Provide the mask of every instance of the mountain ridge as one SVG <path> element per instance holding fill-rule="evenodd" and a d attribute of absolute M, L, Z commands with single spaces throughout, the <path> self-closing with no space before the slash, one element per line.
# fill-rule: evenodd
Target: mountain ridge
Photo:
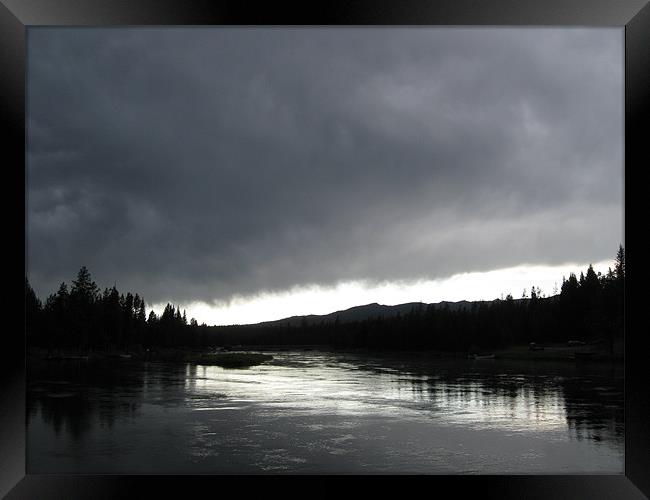
<path fill-rule="evenodd" d="M 392 317 L 407 314 L 412 310 L 419 307 L 425 308 L 431 306 L 438 308 L 442 308 L 448 305 L 450 310 L 456 310 L 469 307 L 473 304 L 490 303 L 495 302 L 486 300 L 474 301 L 461 300 L 456 302 L 448 301 L 443 301 L 435 303 L 414 302 L 392 305 L 386 305 L 375 302 L 369 304 L 354 306 L 350 308 L 321 315 L 309 314 L 311 315 L 297 315 L 285 318 L 246 325 L 265 327 L 272 326 L 303 325 L 306 323 L 308 325 L 323 323 L 332 323 L 336 321 L 338 315 L 339 323 L 346 323 L 379 317 Z"/>

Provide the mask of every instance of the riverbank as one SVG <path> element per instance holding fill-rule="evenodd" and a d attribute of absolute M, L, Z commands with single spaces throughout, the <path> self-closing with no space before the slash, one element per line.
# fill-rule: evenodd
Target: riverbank
<path fill-rule="evenodd" d="M 127 351 L 91 351 L 69 350 L 54 350 L 50 351 L 40 350 L 31 350 L 28 354 L 29 359 L 43 361 L 100 361 L 105 360 L 128 361 L 147 361 L 187 363 L 235 368 L 254 366 L 273 359 L 272 355 L 250 352 L 209 352 L 186 349 L 174 349 L 166 348 L 153 350 L 151 349 Z"/>
<path fill-rule="evenodd" d="M 508 348 L 494 351 L 495 359 L 499 359 L 541 361 L 600 362 L 621 363 L 624 361 L 623 351 L 611 353 L 604 349 L 600 348 L 594 348 L 590 346 L 582 347 L 572 347 L 560 345 L 550 345 L 538 350 L 532 350 L 527 346 L 512 346 Z"/>
<path fill-rule="evenodd" d="M 273 359 L 273 356 L 259 353 L 233 353 L 206 353 L 202 354 L 186 355 L 184 360 L 189 363 L 210 366 L 218 366 L 226 368 L 243 368 L 258 365 Z"/>
<path fill-rule="evenodd" d="M 376 356 L 406 355 L 415 359 L 468 359 L 468 352 L 455 352 L 432 350 L 381 350 L 362 348 L 335 348 L 325 345 L 256 345 L 248 346 L 217 347 L 210 350 L 202 350 L 187 348 L 161 348 L 149 349 L 135 348 L 127 350 L 88 351 L 72 350 L 29 350 L 28 357 L 41 360 L 78 361 L 105 360 L 110 359 L 121 360 L 172 362 L 187 362 L 199 364 L 211 364 L 226 363 L 221 366 L 252 366 L 273 358 L 263 359 L 265 353 L 293 351 L 306 352 L 313 351 L 363 353 Z M 531 350 L 529 345 L 517 345 L 495 350 L 485 350 L 480 353 L 478 359 L 495 360 L 548 361 L 619 363 L 624 361 L 624 345 L 621 340 L 614 344 L 614 353 L 609 352 L 602 344 L 571 346 L 561 343 L 540 345 L 535 350 Z"/>

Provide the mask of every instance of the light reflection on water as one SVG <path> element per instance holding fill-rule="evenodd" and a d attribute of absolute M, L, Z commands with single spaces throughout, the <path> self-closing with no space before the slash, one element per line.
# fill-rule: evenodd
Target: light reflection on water
<path fill-rule="evenodd" d="M 623 473 L 623 415 L 622 368 L 556 363 L 519 364 L 505 361 L 427 360 L 423 357 L 354 355 L 311 351 L 274 354 L 272 362 L 242 370 L 209 366 L 127 363 L 106 365 L 46 366 L 31 372 L 28 394 L 28 473 L 59 472 L 232 473 L 295 472 L 549 473 L 603 472 Z"/>

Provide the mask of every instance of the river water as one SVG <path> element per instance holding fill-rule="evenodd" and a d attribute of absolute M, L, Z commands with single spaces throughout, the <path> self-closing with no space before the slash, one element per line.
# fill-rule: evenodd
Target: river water
<path fill-rule="evenodd" d="M 38 473 L 212 473 L 373 473 L 494 474 L 623 473 L 624 457 L 623 401 L 623 367 L 590 363 L 439 359 L 418 355 L 376 355 L 307 351 L 273 352 L 274 360 L 249 369 L 225 369 L 218 367 L 119 360 L 108 362 L 40 362 L 29 367 L 27 401 L 27 473 Z"/>

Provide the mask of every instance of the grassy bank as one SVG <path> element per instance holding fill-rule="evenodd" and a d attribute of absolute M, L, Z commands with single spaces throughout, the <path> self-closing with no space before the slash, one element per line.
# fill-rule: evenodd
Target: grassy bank
<path fill-rule="evenodd" d="M 28 355 L 32 360 L 53 361 L 98 361 L 105 360 L 128 361 L 148 361 L 172 363 L 188 363 L 226 367 L 239 368 L 258 365 L 273 358 L 273 356 L 258 353 L 244 352 L 231 352 L 209 353 L 179 348 L 162 348 L 157 350 L 106 351 L 58 350 L 47 351 L 43 350 L 30 350 Z"/>
<path fill-rule="evenodd" d="M 188 348 L 181 348 L 130 349 L 126 351 L 90 351 L 56 350 L 49 351 L 41 350 L 30 350 L 29 354 L 30 358 L 48 360 L 68 360 L 89 361 L 111 359 L 122 361 L 149 361 L 175 363 L 188 363 L 236 368 L 241 367 L 254 366 L 273 359 L 272 355 L 258 353 L 260 351 L 275 352 L 328 351 L 336 353 L 365 354 L 381 357 L 399 355 L 419 359 L 468 359 L 468 352 L 455 352 L 419 349 L 411 350 L 352 348 L 340 349 L 322 345 L 303 345 L 277 346 L 237 346 L 234 351 L 207 352 L 203 350 Z M 576 346 L 569 346 L 565 343 L 544 344 L 540 350 L 530 350 L 529 345 L 516 345 L 494 350 L 485 349 L 478 354 L 493 355 L 495 360 L 544 361 L 594 362 L 617 363 L 623 362 L 624 345 L 621 339 L 614 344 L 614 352 L 610 352 L 605 344 L 596 344 Z"/>
<path fill-rule="evenodd" d="M 236 352 L 232 353 L 214 353 L 192 354 L 185 356 L 185 361 L 195 364 L 204 365 L 211 365 L 229 368 L 241 368 L 258 365 L 266 361 L 272 360 L 274 356 L 257 353 L 241 353 Z"/>
<path fill-rule="evenodd" d="M 495 357 L 497 359 L 532 360 L 573 361 L 616 362 L 623 362 L 624 358 L 622 341 L 615 345 L 614 352 L 610 352 L 605 348 L 601 346 L 589 346 L 571 347 L 561 344 L 545 345 L 543 350 L 530 350 L 528 346 L 513 346 L 503 349 L 494 351 Z"/>

